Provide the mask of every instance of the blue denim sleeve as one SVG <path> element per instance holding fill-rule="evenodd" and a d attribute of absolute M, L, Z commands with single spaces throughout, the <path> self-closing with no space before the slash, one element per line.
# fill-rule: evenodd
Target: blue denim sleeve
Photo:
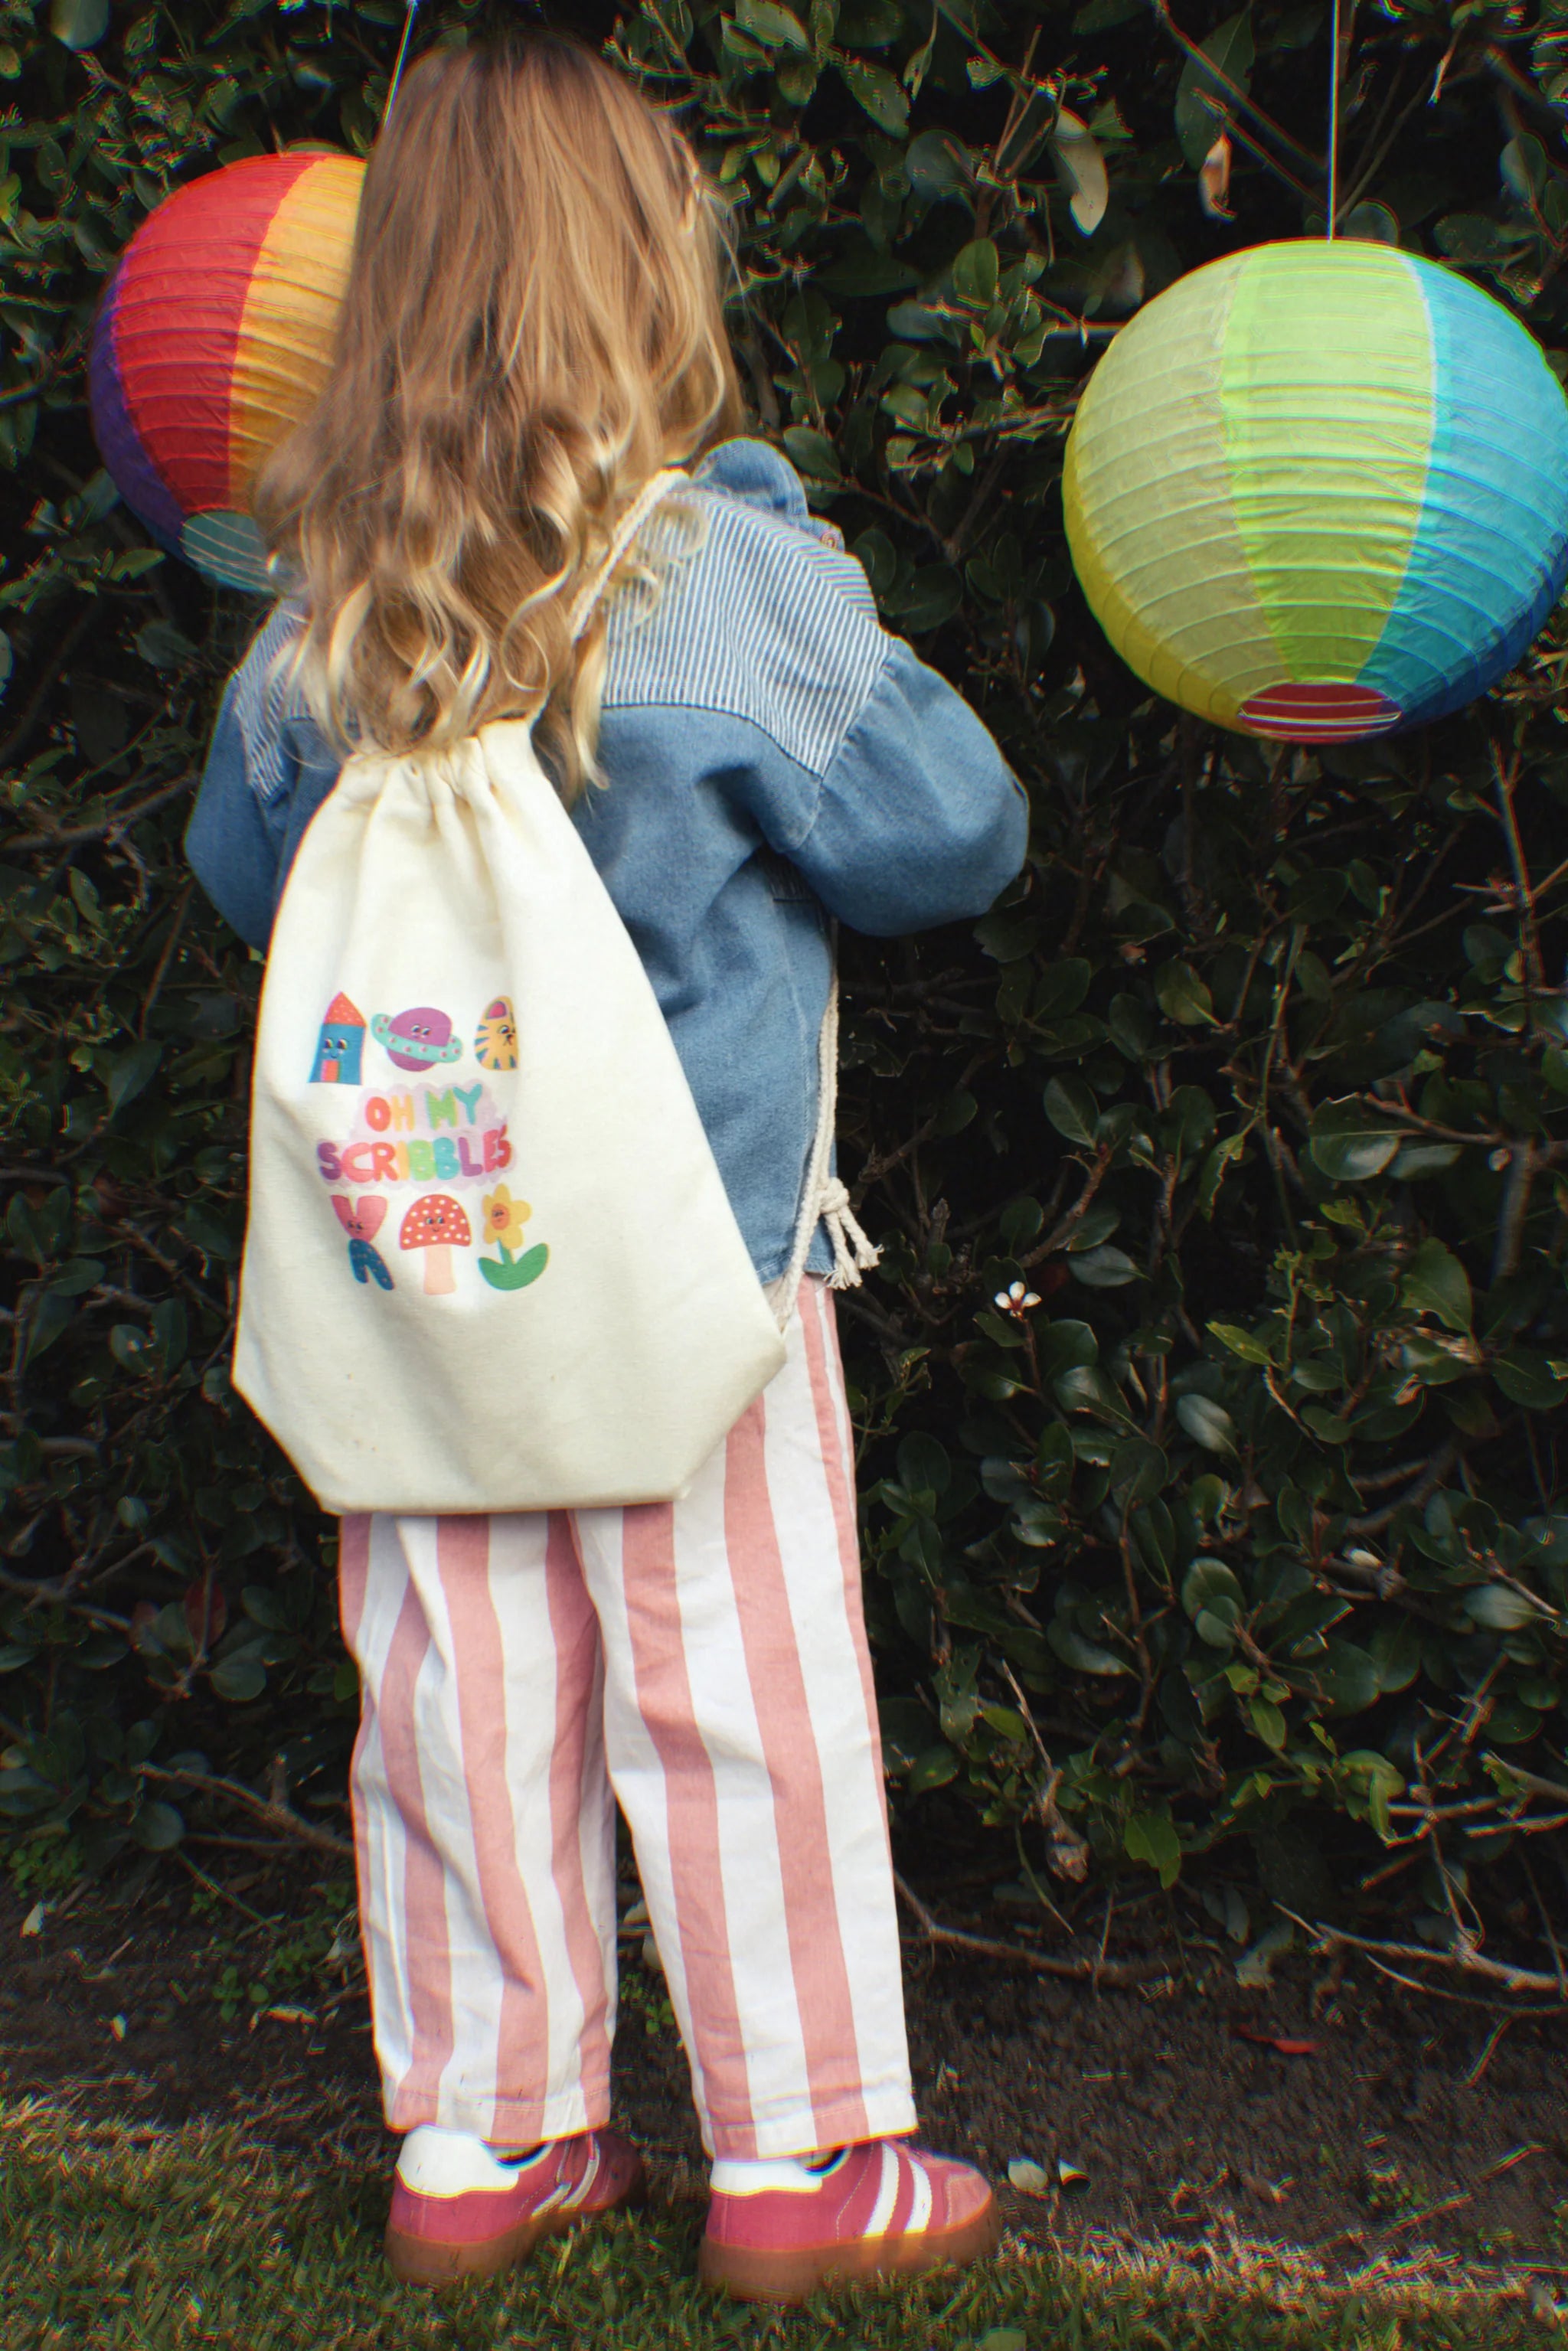
<path fill-rule="evenodd" d="M 895 640 L 879 676 L 824 772 L 804 794 L 800 769 L 768 761 L 758 766 L 757 820 L 773 846 L 789 858 L 829 909 L 852 927 L 873 935 L 896 935 L 984 913 L 1023 866 L 1029 831 L 1028 799 L 988 731 L 950 684 Z"/>
<path fill-rule="evenodd" d="M 191 866 L 213 904 L 248 944 L 264 950 L 270 935 L 279 877 L 280 852 L 250 781 L 242 727 L 235 708 L 236 680 L 231 679 L 223 697 L 197 801 L 185 834 L 185 852 Z"/>
<path fill-rule="evenodd" d="M 273 769 L 262 792 L 251 772 L 237 703 L 244 666 L 225 689 L 196 804 L 184 839 L 187 858 L 210 899 L 248 944 L 265 952 L 269 940 L 277 898 L 306 828 L 336 781 L 341 761 L 308 716 L 294 714 L 283 718 L 269 746 Z"/>

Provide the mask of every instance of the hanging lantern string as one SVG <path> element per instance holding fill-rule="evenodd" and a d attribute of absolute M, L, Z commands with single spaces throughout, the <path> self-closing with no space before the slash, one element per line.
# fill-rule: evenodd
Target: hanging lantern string
<path fill-rule="evenodd" d="M 1332 242 L 1335 236 L 1338 203 L 1338 148 L 1340 76 L 1340 0 L 1333 0 L 1331 29 L 1331 70 L 1329 101 L 1328 179 L 1326 239 Z"/>
<path fill-rule="evenodd" d="M 419 0 L 406 0 L 405 14 L 399 45 L 381 121 L 383 128 L 389 117 L 401 81 Z"/>

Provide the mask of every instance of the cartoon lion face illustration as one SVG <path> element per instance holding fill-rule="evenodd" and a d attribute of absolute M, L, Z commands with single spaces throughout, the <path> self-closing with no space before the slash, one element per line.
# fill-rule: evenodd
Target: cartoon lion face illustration
<path fill-rule="evenodd" d="M 517 1033 L 510 1000 L 498 997 L 488 1005 L 477 1027 L 475 1042 L 476 1056 L 482 1069 L 509 1071 L 517 1066 Z"/>

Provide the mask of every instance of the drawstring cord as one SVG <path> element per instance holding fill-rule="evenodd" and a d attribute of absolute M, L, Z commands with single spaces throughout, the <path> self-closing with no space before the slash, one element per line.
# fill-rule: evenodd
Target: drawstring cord
<path fill-rule="evenodd" d="M 831 1177 L 821 1195 L 821 1219 L 826 1226 L 834 1253 L 834 1269 L 829 1279 L 829 1286 L 838 1290 L 862 1286 L 862 1270 L 873 1269 L 881 1262 L 881 1250 L 870 1241 L 852 1212 L 849 1192 L 837 1176 Z"/>
<path fill-rule="evenodd" d="M 833 1269 L 828 1279 L 830 1288 L 841 1290 L 861 1286 L 862 1273 L 880 1263 L 880 1250 L 871 1242 L 855 1217 L 846 1186 L 831 1170 L 837 1107 L 839 1024 L 839 986 L 835 968 L 819 1038 L 819 1098 L 817 1124 L 800 1200 L 788 1270 L 770 1292 L 780 1329 L 789 1326 L 818 1223 L 825 1225 L 833 1252 Z"/>

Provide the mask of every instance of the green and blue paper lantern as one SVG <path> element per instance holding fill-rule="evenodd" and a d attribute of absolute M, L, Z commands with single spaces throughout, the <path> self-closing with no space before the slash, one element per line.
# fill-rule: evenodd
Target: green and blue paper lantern
<path fill-rule="evenodd" d="M 1186 276 L 1122 329 L 1087 385 L 1067 447 L 1063 495 L 1071 557 L 1089 603 L 1113 646 L 1137 675 L 1166 698 L 1221 726 L 1267 738 L 1333 743 L 1426 724 L 1474 700 L 1513 664 L 1541 629 L 1568 575 L 1568 402 L 1533 340 L 1503 307 L 1448 269 L 1385 245 L 1301 241 L 1250 248 Z"/>

